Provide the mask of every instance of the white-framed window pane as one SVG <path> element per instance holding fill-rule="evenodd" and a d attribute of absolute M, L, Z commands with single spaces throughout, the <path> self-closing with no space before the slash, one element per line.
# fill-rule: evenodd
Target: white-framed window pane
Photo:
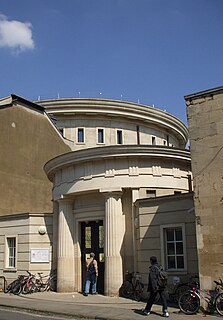
<path fill-rule="evenodd" d="M 104 129 L 98 129 L 98 143 L 104 143 Z"/>
<path fill-rule="evenodd" d="M 7 267 L 14 268 L 16 267 L 16 238 L 14 237 L 9 237 L 11 238 L 7 238 L 7 253 L 8 251 Z"/>
<path fill-rule="evenodd" d="M 84 129 L 82 128 L 78 128 L 78 135 L 77 139 L 78 137 L 78 142 L 81 143 L 85 142 L 84 141 Z"/>
<path fill-rule="evenodd" d="M 177 227 L 179 228 L 175 228 L 165 229 L 166 252 L 167 262 L 167 268 L 170 269 L 184 269 L 184 253 L 183 238 L 182 227 Z"/>

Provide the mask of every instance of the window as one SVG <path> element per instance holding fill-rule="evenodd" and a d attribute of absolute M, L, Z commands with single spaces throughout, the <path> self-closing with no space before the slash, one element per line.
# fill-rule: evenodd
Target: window
<path fill-rule="evenodd" d="M 77 139 L 78 143 L 84 143 L 84 129 L 82 128 L 78 128 L 77 135 Z"/>
<path fill-rule="evenodd" d="M 98 129 L 98 143 L 104 143 L 104 129 Z"/>
<path fill-rule="evenodd" d="M 153 135 L 152 138 L 152 145 L 156 145 L 156 139 Z"/>
<path fill-rule="evenodd" d="M 117 130 L 117 144 L 123 144 L 123 141 L 122 130 Z"/>
<path fill-rule="evenodd" d="M 167 269 L 171 270 L 171 269 L 175 270 L 176 269 L 184 269 L 185 267 L 185 253 L 183 237 L 183 232 L 182 227 L 171 227 L 173 228 L 168 228 L 164 229 L 165 249 L 166 261 L 166 265 Z"/>
<path fill-rule="evenodd" d="M 64 137 L 64 129 L 62 128 L 59 129 L 60 134 Z"/>
<path fill-rule="evenodd" d="M 16 266 L 16 237 L 8 237 L 6 240 L 6 267 L 9 268 L 15 268 Z"/>
<path fill-rule="evenodd" d="M 169 139 L 169 135 L 166 135 L 166 139 L 168 147 L 170 144 Z"/>
<path fill-rule="evenodd" d="M 148 198 L 152 198 L 156 197 L 156 190 L 146 190 L 146 195 Z"/>

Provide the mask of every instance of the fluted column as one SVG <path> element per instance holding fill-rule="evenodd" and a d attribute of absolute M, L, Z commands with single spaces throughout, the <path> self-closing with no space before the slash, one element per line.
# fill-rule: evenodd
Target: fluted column
<path fill-rule="evenodd" d="M 73 215 L 72 211 L 73 201 L 65 199 L 59 200 L 58 229 L 58 241 L 57 264 L 57 292 L 70 292 L 74 291 L 74 254 L 73 231 Z"/>
<path fill-rule="evenodd" d="M 105 194 L 105 249 L 105 295 L 112 296 L 117 296 L 123 281 L 123 273 L 121 251 L 122 248 L 125 229 L 125 222 L 123 213 L 122 209 L 121 192 L 110 192 Z"/>

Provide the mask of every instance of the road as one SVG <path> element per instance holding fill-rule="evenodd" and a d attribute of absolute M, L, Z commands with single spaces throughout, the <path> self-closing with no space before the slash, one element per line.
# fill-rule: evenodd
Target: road
<path fill-rule="evenodd" d="M 77 320 L 81 320 L 78 318 L 70 316 L 67 317 L 51 315 L 46 315 L 46 313 L 42 314 L 38 313 L 34 313 L 33 311 L 27 312 L 21 311 L 17 309 L 11 308 L 2 308 L 1 306 L 0 311 L 0 320 L 70 320 L 68 319 Z"/>

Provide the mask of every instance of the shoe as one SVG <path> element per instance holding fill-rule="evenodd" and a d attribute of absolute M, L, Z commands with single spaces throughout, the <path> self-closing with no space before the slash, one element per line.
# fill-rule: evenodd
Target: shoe
<path fill-rule="evenodd" d="M 94 295 L 97 295 L 97 292 L 93 292 L 90 294 Z"/>
<path fill-rule="evenodd" d="M 164 312 L 163 315 L 163 317 L 169 317 L 169 313 L 168 312 Z"/>
<path fill-rule="evenodd" d="M 143 314 L 148 316 L 149 314 L 150 316 L 150 311 L 145 310 L 147 309 L 142 309 Z"/>
<path fill-rule="evenodd" d="M 88 294 L 84 292 L 83 295 L 84 296 L 88 296 Z"/>

